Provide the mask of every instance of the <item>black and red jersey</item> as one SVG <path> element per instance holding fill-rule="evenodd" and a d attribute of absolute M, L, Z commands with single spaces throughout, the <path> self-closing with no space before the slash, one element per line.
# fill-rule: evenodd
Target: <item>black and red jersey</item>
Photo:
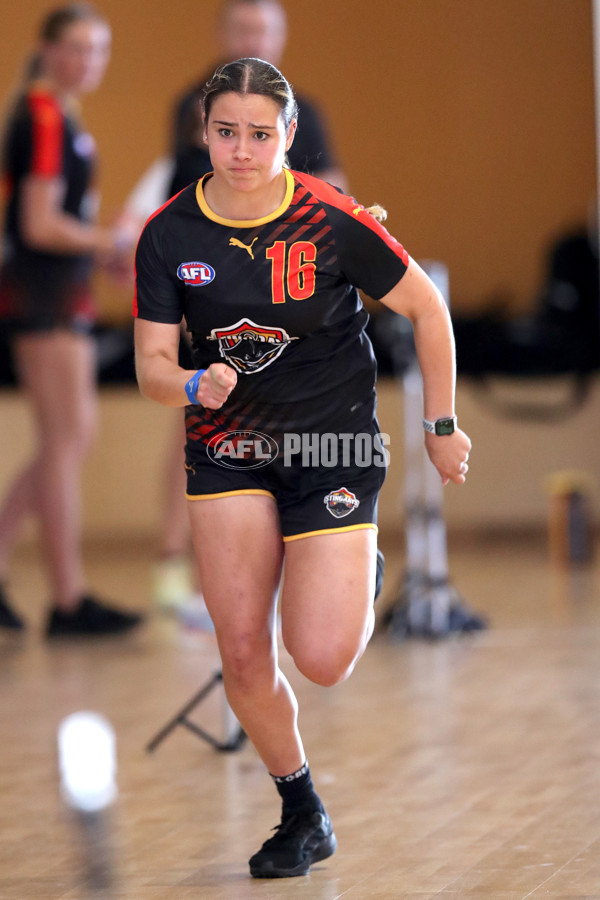
<path fill-rule="evenodd" d="M 375 359 L 364 330 L 368 317 L 361 303 L 357 287 L 377 300 L 389 292 L 405 273 L 409 257 L 401 245 L 355 200 L 315 177 L 286 170 L 287 191 L 280 208 L 262 219 L 247 221 L 226 220 L 213 213 L 204 199 L 203 184 L 210 174 L 180 192 L 150 218 L 140 238 L 136 259 L 135 316 L 157 322 L 178 324 L 184 316 L 192 338 L 196 366 L 204 369 L 214 362 L 226 362 L 238 372 L 238 383 L 224 406 L 216 411 L 196 407 L 195 436 L 207 440 L 221 430 L 252 429 L 278 436 L 284 431 L 317 432 L 361 429 L 371 423 L 374 412 Z"/>
<path fill-rule="evenodd" d="M 60 178 L 63 186 L 62 211 L 83 221 L 88 221 L 92 210 L 89 200 L 95 165 L 95 146 L 92 136 L 81 130 L 75 119 L 66 113 L 55 96 L 41 84 L 34 85 L 16 101 L 7 125 L 3 146 L 2 175 L 7 202 L 4 241 L 5 247 L 4 264 L 0 280 L 0 317 L 22 320 L 36 328 L 36 322 L 52 324 L 73 315 L 84 290 L 83 286 L 90 274 L 92 262 L 90 254 L 64 254 L 43 252 L 28 246 L 21 232 L 21 198 L 23 182 L 30 175 L 51 179 Z"/>

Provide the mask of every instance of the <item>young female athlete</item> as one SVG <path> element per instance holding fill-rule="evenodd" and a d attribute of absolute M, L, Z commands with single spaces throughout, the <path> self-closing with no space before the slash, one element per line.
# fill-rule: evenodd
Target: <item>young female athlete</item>
<path fill-rule="evenodd" d="M 42 23 L 38 48 L 22 91 L 16 99 L 6 125 L 3 144 L 3 173 L 8 191 L 5 237 L 6 252 L 0 275 L 0 325 L 8 330 L 19 379 L 32 404 L 39 445 L 35 456 L 16 477 L 0 510 L 0 627 L 22 629 L 23 619 L 9 606 L 2 585 L 10 554 L 24 516 L 32 511 L 40 516 L 43 544 L 51 582 L 53 604 L 46 626 L 48 636 L 103 634 L 128 630 L 140 622 L 141 616 L 103 605 L 88 593 L 83 570 L 80 517 L 80 467 L 92 439 L 96 421 L 96 388 L 94 343 L 90 335 L 95 315 L 88 282 L 94 256 L 107 259 L 118 250 L 119 235 L 93 224 L 97 199 L 94 187 L 94 139 L 80 128 L 77 117 L 77 100 L 100 84 L 110 55 L 111 33 L 106 20 L 88 4 L 74 4 L 52 11 Z"/>
<path fill-rule="evenodd" d="M 444 482 L 464 483 L 470 442 L 454 420 L 454 366 L 452 330 L 444 300 L 426 275 L 368 210 L 320 179 L 288 170 L 283 163 L 297 126 L 294 96 L 286 80 L 274 66 L 257 59 L 241 59 L 218 69 L 207 88 L 204 104 L 206 138 L 214 170 L 170 200 L 146 224 L 137 251 L 137 290 L 134 304 L 137 369 L 141 393 L 163 404 L 187 407 L 186 464 L 192 528 L 206 602 L 215 625 L 228 701 L 272 776 L 282 799 L 282 823 L 249 862 L 254 877 L 282 877 L 306 874 L 311 864 L 330 856 L 337 846 L 331 822 L 314 788 L 297 725 L 297 701 L 278 666 L 275 599 L 282 569 L 281 616 L 283 642 L 301 673 L 319 685 L 333 685 L 349 676 L 372 634 L 376 554 L 376 505 L 385 470 L 375 413 L 375 361 L 364 331 L 366 318 L 357 287 L 412 320 L 424 384 L 425 444 Z M 181 316 L 190 329 L 198 372 L 182 370 L 176 362 Z"/>

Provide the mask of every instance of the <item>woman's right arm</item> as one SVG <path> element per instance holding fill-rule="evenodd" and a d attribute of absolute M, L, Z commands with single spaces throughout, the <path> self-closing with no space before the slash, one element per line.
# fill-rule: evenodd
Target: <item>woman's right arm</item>
<path fill-rule="evenodd" d="M 137 318 L 134 325 L 136 372 L 139 387 L 143 396 L 167 406 L 178 407 L 188 406 L 190 402 L 185 387 L 196 371 L 182 369 L 178 364 L 178 351 L 180 335 L 180 324 L 165 324 Z M 200 378 L 195 396 L 198 404 L 211 409 L 217 409 L 221 407 L 237 383 L 237 373 L 229 366 L 223 363 L 213 363 Z"/>
<path fill-rule="evenodd" d="M 120 248 L 120 240 L 118 232 L 81 221 L 76 217 L 61 210 L 65 187 L 62 177 L 49 178 L 31 174 L 24 179 L 21 190 L 21 198 L 20 229 L 24 242 L 33 249 L 44 252 L 62 254 L 80 254 L 93 253 L 103 256 L 110 255 Z"/>

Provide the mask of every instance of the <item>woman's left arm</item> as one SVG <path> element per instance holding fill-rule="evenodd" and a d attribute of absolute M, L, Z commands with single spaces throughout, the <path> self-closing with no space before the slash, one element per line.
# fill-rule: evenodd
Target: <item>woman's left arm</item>
<path fill-rule="evenodd" d="M 456 376 L 454 340 L 450 316 L 443 296 L 420 266 L 411 257 L 407 270 L 402 278 L 388 294 L 381 298 L 381 302 L 394 311 L 407 317 L 413 325 L 417 356 L 423 379 L 424 399 L 424 417 L 430 421 L 455 416 L 455 388 Z M 471 442 L 465 433 L 457 428 L 452 435 L 438 435 L 425 432 L 425 444 L 429 457 L 446 485 L 450 480 L 458 484 L 464 484 Z"/>

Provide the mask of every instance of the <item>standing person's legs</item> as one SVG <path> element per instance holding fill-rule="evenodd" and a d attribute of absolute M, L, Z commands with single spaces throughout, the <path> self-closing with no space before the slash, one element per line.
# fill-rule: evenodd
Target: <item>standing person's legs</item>
<path fill-rule="evenodd" d="M 185 455 L 185 426 L 183 410 L 172 410 L 178 418 L 174 420 L 161 472 L 162 496 L 161 518 L 157 544 L 157 555 L 152 572 L 152 599 L 159 609 L 170 611 L 176 609 L 189 600 L 194 590 L 190 573 L 191 536 L 186 488 Z"/>
<path fill-rule="evenodd" d="M 0 628 L 17 631 L 23 629 L 25 624 L 22 618 L 11 606 L 8 599 L 5 587 L 11 555 L 20 533 L 21 527 L 26 517 L 36 509 L 35 485 L 36 461 L 28 464 L 19 472 L 11 485 L 0 508 Z"/>
<path fill-rule="evenodd" d="M 35 485 L 37 465 L 37 460 L 33 460 L 20 470 L 10 486 L 0 508 L 0 584 L 4 581 L 7 572 L 11 554 L 17 540 L 22 524 L 26 517 L 36 510 L 36 489 Z"/>
<path fill-rule="evenodd" d="M 63 330 L 23 334 L 15 338 L 14 351 L 20 381 L 32 403 L 38 443 L 36 458 L 18 477 L 0 516 L 0 549 L 5 556 L 14 537 L 14 532 L 26 510 L 33 507 L 40 517 L 42 542 L 48 569 L 53 604 L 46 627 L 48 637 L 115 634 L 126 631 L 138 625 L 144 617 L 139 614 L 117 609 L 98 601 L 86 593 L 83 567 L 81 521 L 81 466 L 95 433 L 97 417 L 95 346 L 90 337 Z"/>
<path fill-rule="evenodd" d="M 173 422 L 174 427 L 169 442 L 162 472 L 163 498 L 161 522 L 158 540 L 158 554 L 152 570 L 152 598 L 157 607 L 163 611 L 176 612 L 182 622 L 188 627 L 213 632 L 213 625 L 204 600 L 202 586 L 196 562 L 193 558 L 189 512 L 186 494 L 185 446 L 186 434 L 183 410 L 173 410 L 181 417 Z"/>
<path fill-rule="evenodd" d="M 85 589 L 81 544 L 81 498 L 80 483 L 81 465 L 95 435 L 97 415 L 97 401 L 94 345 L 91 338 L 66 331 L 52 331 L 39 334 L 20 335 L 15 341 L 15 358 L 20 381 L 31 399 L 37 431 L 38 453 L 32 470 L 41 524 L 43 546 L 48 566 L 54 601 L 58 607 L 66 611 L 75 609 Z"/>

